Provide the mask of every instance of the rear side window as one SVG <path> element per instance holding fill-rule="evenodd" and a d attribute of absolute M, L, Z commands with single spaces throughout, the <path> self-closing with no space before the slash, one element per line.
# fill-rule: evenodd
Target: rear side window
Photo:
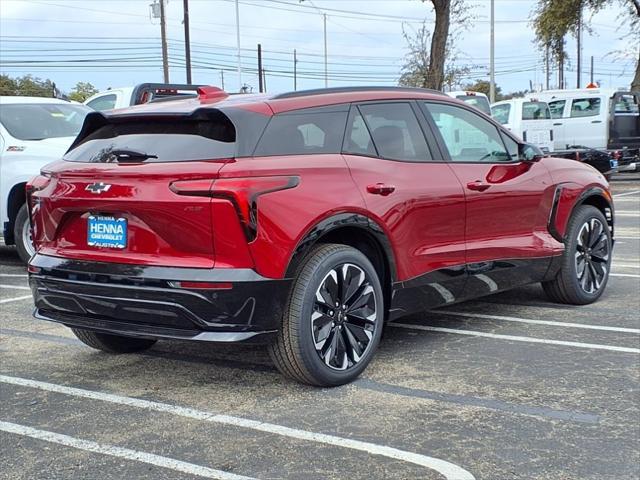
<path fill-rule="evenodd" d="M 160 119 L 132 120 L 125 123 L 109 123 L 96 129 L 65 155 L 64 159 L 68 161 L 98 163 L 106 163 L 138 160 L 146 163 L 184 161 L 209 160 L 234 157 L 236 148 L 236 131 L 230 120 L 223 113 L 213 111 L 208 119 Z"/>
<path fill-rule="evenodd" d="M 551 119 L 551 116 L 548 105 L 544 102 L 524 102 L 522 112 L 522 120 L 532 120 L 547 119 Z"/>
<path fill-rule="evenodd" d="M 503 125 L 507 124 L 509 121 L 509 117 L 511 108 L 511 104 L 502 104 L 491 107 L 491 114 L 494 119 L 499 123 Z"/>
<path fill-rule="evenodd" d="M 418 162 L 432 159 L 423 133 L 416 117 L 410 104 L 406 103 L 363 104 L 359 108 L 370 131 L 379 156 L 386 159 Z"/>
<path fill-rule="evenodd" d="M 117 98 L 116 94 L 108 94 L 110 95 L 105 95 L 94 99 L 88 102 L 86 105 L 93 109 L 99 111 L 109 110 L 114 109 L 116 104 Z"/>
<path fill-rule="evenodd" d="M 344 152 L 355 155 L 373 156 L 377 155 L 370 133 L 362 116 L 356 108 L 355 113 L 352 117 L 351 121 L 347 128 L 347 134 L 345 138 Z"/>
<path fill-rule="evenodd" d="M 600 110 L 601 102 L 600 98 L 585 98 L 581 99 L 573 99 L 571 107 L 571 117 L 574 118 L 596 116 L 600 114 Z"/>
<path fill-rule="evenodd" d="M 557 100 L 555 101 L 548 102 L 549 110 L 550 110 L 551 118 L 554 119 L 562 118 L 566 102 L 566 100 Z"/>
<path fill-rule="evenodd" d="M 317 109 L 299 110 L 273 116 L 256 147 L 254 156 L 293 155 L 340 153 L 341 149 L 348 110 L 346 105 L 341 111 Z"/>

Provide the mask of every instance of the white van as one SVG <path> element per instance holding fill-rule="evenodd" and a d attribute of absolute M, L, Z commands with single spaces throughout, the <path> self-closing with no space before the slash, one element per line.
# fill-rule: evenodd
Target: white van
<path fill-rule="evenodd" d="M 541 92 L 535 96 L 548 103 L 553 121 L 555 150 L 564 150 L 576 147 L 583 147 L 609 151 L 615 154 L 621 167 L 640 160 L 640 93 L 614 89 L 592 88 L 593 89 L 552 90 Z"/>
<path fill-rule="evenodd" d="M 471 91 L 453 91 L 449 92 L 445 92 L 447 96 L 460 100 L 490 116 L 491 114 L 490 104 L 488 98 L 484 93 Z"/>
<path fill-rule="evenodd" d="M 544 102 L 540 101 L 536 98 L 518 98 L 497 102 L 491 105 L 491 115 L 498 122 L 503 125 L 526 142 L 535 145 L 540 148 L 543 152 L 548 153 L 554 150 L 553 123 L 548 105 Z"/>

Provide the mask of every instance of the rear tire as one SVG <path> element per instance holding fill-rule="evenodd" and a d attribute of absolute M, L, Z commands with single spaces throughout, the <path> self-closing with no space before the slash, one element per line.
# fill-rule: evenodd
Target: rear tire
<path fill-rule="evenodd" d="M 569 221 L 566 239 L 565 249 L 560 270 L 553 280 L 542 282 L 542 287 L 549 298 L 554 302 L 577 305 L 583 305 L 595 302 L 603 293 L 607 283 L 611 265 L 612 244 L 611 235 L 607 222 L 602 212 L 593 206 L 583 205 L 577 208 Z"/>
<path fill-rule="evenodd" d="M 372 358 L 379 343 L 383 328 L 384 314 L 384 305 L 382 289 L 376 270 L 366 256 L 355 248 L 337 244 L 325 244 L 314 249 L 303 262 L 293 283 L 291 294 L 283 316 L 282 323 L 275 342 L 269 346 L 269 353 L 276 366 L 285 376 L 306 384 L 325 387 L 342 385 L 351 382 L 362 373 Z"/>
<path fill-rule="evenodd" d="M 95 349 L 110 353 L 132 353 L 145 350 L 153 346 L 157 340 L 121 336 L 96 332 L 77 328 L 71 328 L 76 337 L 86 345 Z"/>
<path fill-rule="evenodd" d="M 26 265 L 35 252 L 35 249 L 32 242 L 29 215 L 27 206 L 25 203 L 19 210 L 14 223 L 14 239 L 17 251 L 20 258 Z"/>

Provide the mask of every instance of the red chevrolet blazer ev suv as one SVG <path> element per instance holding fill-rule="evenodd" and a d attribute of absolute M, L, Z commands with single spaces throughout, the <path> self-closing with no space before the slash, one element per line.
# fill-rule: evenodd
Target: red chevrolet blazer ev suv
<path fill-rule="evenodd" d="M 197 98 L 161 102 L 109 112 L 90 112 L 77 139 L 61 161 L 49 165 L 27 186 L 36 253 L 28 266 L 37 318 L 65 324 L 88 346 L 110 352 L 132 352 L 147 349 L 159 339 L 265 343 L 277 367 L 288 376 L 308 384 L 328 386 L 350 382 L 364 370 L 378 346 L 384 323 L 409 314 L 539 281 L 553 301 L 581 305 L 595 301 L 605 289 L 611 264 L 614 207 L 607 182 L 597 170 L 573 160 L 546 158 L 481 112 L 439 92 L 404 88 L 335 88 L 266 95 L 229 95 L 214 87 L 204 87 Z"/>

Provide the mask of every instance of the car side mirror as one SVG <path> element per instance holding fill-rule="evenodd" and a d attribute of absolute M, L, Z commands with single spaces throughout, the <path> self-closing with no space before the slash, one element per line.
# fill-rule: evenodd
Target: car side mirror
<path fill-rule="evenodd" d="M 536 162 L 540 160 L 544 157 L 544 153 L 537 146 L 530 144 L 520 144 L 519 150 L 520 156 L 520 160 L 528 162 Z"/>

